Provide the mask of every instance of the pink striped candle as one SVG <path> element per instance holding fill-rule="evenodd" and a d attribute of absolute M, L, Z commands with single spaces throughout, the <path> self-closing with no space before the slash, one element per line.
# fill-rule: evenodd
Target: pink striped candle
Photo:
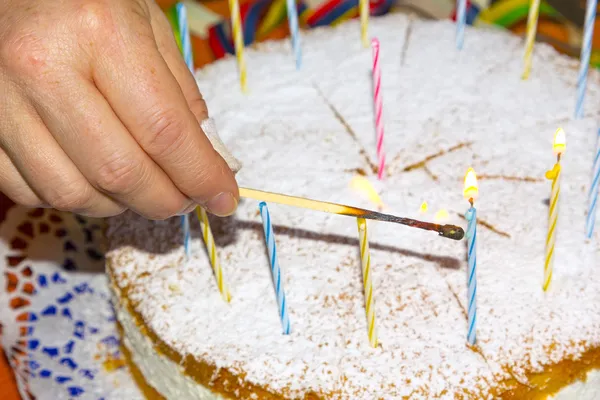
<path fill-rule="evenodd" d="M 382 105 L 381 82 L 380 59 L 380 44 L 377 38 L 373 38 L 371 42 L 373 61 L 373 66 L 372 70 L 374 101 L 375 119 L 377 147 L 378 165 L 378 179 L 383 179 L 385 167 L 385 154 L 383 146 L 384 130 Z"/>

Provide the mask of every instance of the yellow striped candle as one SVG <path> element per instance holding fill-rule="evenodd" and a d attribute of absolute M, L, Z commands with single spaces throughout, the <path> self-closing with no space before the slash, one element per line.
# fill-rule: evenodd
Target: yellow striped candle
<path fill-rule="evenodd" d="M 197 207 L 196 212 L 200 223 L 202 234 L 207 250 L 217 283 L 218 288 L 224 300 L 228 302 L 231 300 L 231 295 L 225 280 L 222 267 L 217 256 L 216 247 L 214 239 L 209 223 L 208 217 L 206 212 L 203 208 Z"/>
<path fill-rule="evenodd" d="M 365 298 L 365 307 L 367 320 L 368 334 L 369 341 L 372 347 L 376 348 L 378 344 L 375 322 L 376 321 L 373 294 L 373 287 L 371 274 L 370 255 L 368 240 L 366 219 L 362 218 L 357 218 L 358 229 L 359 233 L 360 252 L 362 267 L 363 283 Z"/>
<path fill-rule="evenodd" d="M 557 157 L 557 161 L 552 170 L 546 172 L 546 178 L 552 181 L 548 220 L 548 230 L 545 251 L 545 258 L 543 280 L 543 290 L 546 291 L 548 289 L 552 279 L 554 256 L 556 236 L 556 229 L 558 217 L 558 204 L 560 192 L 560 179 L 561 167 L 560 162 L 561 156 L 566 147 L 566 139 L 564 130 L 560 127 L 554 135 L 553 150 Z"/>
<path fill-rule="evenodd" d="M 237 60 L 240 78 L 241 87 L 243 92 L 247 92 L 246 75 L 246 66 L 243 53 L 244 51 L 243 26 L 241 20 L 239 3 L 238 0 L 229 0 L 229 5 L 231 16 L 231 21 L 235 52 Z"/>
<path fill-rule="evenodd" d="M 522 77 L 524 80 L 528 79 L 530 73 L 532 62 L 532 55 L 537 29 L 538 20 L 540 4 L 540 0 L 531 0 L 529 9 L 526 32 L 525 48 L 524 59 L 524 69 Z"/>
<path fill-rule="evenodd" d="M 360 9 L 359 11 L 360 15 L 361 35 L 361 39 L 362 43 L 365 48 L 369 47 L 368 32 L 369 7 L 369 0 L 359 0 L 359 5 Z"/>

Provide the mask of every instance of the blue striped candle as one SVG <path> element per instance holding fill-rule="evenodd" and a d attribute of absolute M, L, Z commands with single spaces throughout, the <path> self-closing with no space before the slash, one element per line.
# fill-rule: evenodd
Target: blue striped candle
<path fill-rule="evenodd" d="M 589 239 L 592 237 L 595 225 L 597 210 L 596 212 L 599 192 L 600 180 L 600 128 L 597 135 L 597 140 L 596 151 L 593 165 L 591 185 L 589 191 L 589 204 L 586 222 L 586 235 Z"/>
<path fill-rule="evenodd" d="M 192 73 L 194 73 L 194 68 L 193 55 L 190 32 L 187 17 L 187 11 L 185 5 L 182 3 L 176 3 L 176 11 L 179 30 L 181 45 L 182 53 L 186 64 Z"/>
<path fill-rule="evenodd" d="M 465 31 L 467 2 L 466 0 L 457 0 L 456 7 L 456 46 L 460 51 L 463 47 Z"/>
<path fill-rule="evenodd" d="M 476 269 L 477 265 L 476 252 L 476 241 L 477 231 L 476 227 L 477 223 L 476 214 L 476 209 L 471 205 L 465 216 L 468 222 L 468 226 L 466 231 L 468 254 L 467 283 L 468 324 L 467 340 L 470 345 L 474 345 L 476 342 L 476 318 L 477 314 L 476 305 L 476 292 L 477 288 Z"/>
<path fill-rule="evenodd" d="M 301 51 L 298 18 L 296 4 L 296 0 L 286 0 L 289 26 L 293 50 L 295 55 L 296 64 L 296 68 L 300 69 L 302 61 L 302 56 Z"/>
<path fill-rule="evenodd" d="M 189 215 L 186 214 L 181 216 L 181 224 L 183 233 L 184 243 L 184 247 L 185 255 L 186 259 L 189 259 L 191 255 L 190 244 L 190 240 L 191 236 L 190 231 L 190 226 Z"/>
<path fill-rule="evenodd" d="M 476 341 L 476 324 L 477 310 L 476 303 L 477 281 L 476 270 L 477 266 L 476 251 L 477 225 L 476 210 L 474 206 L 474 201 L 478 196 L 479 192 L 476 175 L 473 169 L 469 168 L 465 176 L 463 196 L 469 201 L 470 207 L 465 214 L 468 224 L 466 233 L 467 243 L 467 258 L 468 262 L 467 273 L 467 313 L 468 317 L 467 332 L 467 341 L 469 345 L 475 345 Z"/>
<path fill-rule="evenodd" d="M 182 3 L 176 3 L 176 9 L 177 21 L 181 44 L 181 50 L 186 64 L 192 73 L 194 72 L 193 57 L 191 41 L 187 17 L 187 11 L 185 5 Z M 181 224 L 184 240 L 184 247 L 186 259 L 189 259 L 191 255 L 190 244 L 191 233 L 190 228 L 189 215 L 183 215 L 181 218 Z"/>
<path fill-rule="evenodd" d="M 588 0 L 587 2 L 584 29 L 584 33 L 581 50 L 580 62 L 580 66 L 577 83 L 577 94 L 575 112 L 575 118 L 582 118 L 584 114 L 583 105 L 585 96 L 587 77 L 589 66 L 592 47 L 592 42 L 595 20 L 596 16 L 597 0 Z"/>
<path fill-rule="evenodd" d="M 270 263 L 273 281 L 279 308 L 279 316 L 281 321 L 284 334 L 289 334 L 291 330 L 291 327 L 285 294 L 282 281 L 281 270 L 278 259 L 276 246 L 273 229 L 267 205 L 265 202 L 260 202 L 259 208 L 263 223 L 265 237 Z"/>

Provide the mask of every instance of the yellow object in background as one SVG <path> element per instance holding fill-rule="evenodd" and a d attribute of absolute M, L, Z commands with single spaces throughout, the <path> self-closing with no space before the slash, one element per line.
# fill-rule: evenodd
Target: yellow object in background
<path fill-rule="evenodd" d="M 533 47 L 535 42 L 535 38 L 537 31 L 538 20 L 540 4 L 540 0 L 531 0 L 528 16 L 526 34 L 524 57 L 524 69 L 522 79 L 528 79 L 531 69 L 532 63 L 532 59 Z"/>

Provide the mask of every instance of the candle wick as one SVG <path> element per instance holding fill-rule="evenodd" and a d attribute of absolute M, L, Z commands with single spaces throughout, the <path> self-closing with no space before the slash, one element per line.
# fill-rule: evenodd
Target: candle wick
<path fill-rule="evenodd" d="M 469 200 L 469 202 L 472 208 L 474 207 L 474 199 L 471 197 Z"/>
<path fill-rule="evenodd" d="M 558 153 L 557 156 L 557 163 L 560 163 L 562 153 Z"/>

